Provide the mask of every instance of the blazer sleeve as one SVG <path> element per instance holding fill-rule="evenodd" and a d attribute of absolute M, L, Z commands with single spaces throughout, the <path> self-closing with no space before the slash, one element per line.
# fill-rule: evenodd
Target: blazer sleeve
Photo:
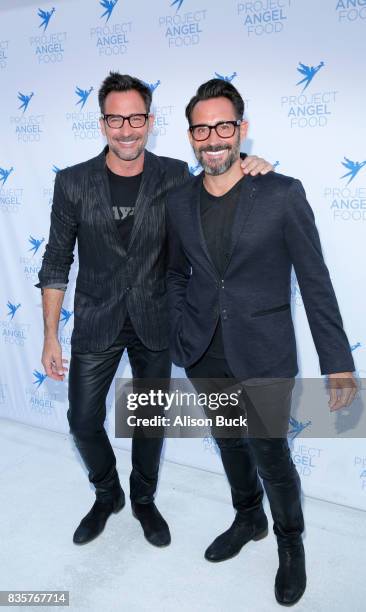
<path fill-rule="evenodd" d="M 66 195 L 63 183 L 63 173 L 59 172 L 56 176 L 54 190 L 49 238 L 44 254 L 41 268 L 38 275 L 39 279 L 39 283 L 35 286 L 41 288 L 52 285 L 66 286 L 68 282 L 69 271 L 74 259 L 73 253 L 77 234 L 77 223 L 75 211 L 75 205 Z"/>
<path fill-rule="evenodd" d="M 284 231 L 286 244 L 295 270 L 313 339 L 319 358 L 321 373 L 326 374 L 354 371 L 355 368 L 348 340 L 343 328 L 343 324 L 337 301 L 328 270 L 323 257 L 319 236 L 316 226 L 313 212 L 306 198 L 304 189 L 300 181 L 294 180 L 290 185 L 287 196 Z"/>
<path fill-rule="evenodd" d="M 167 285 L 168 299 L 171 329 L 174 330 L 179 322 L 184 306 L 187 287 L 191 274 L 191 266 L 184 252 L 179 235 L 171 215 L 171 208 L 168 204 L 167 211 L 167 225 L 168 247 Z"/>

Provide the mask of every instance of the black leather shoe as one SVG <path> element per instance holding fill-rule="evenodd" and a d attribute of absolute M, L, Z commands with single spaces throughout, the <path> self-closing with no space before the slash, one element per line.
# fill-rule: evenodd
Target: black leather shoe
<path fill-rule="evenodd" d="M 143 529 L 145 537 L 149 542 L 155 546 L 161 547 L 169 545 L 171 541 L 169 526 L 158 510 L 153 502 L 146 504 L 140 504 L 132 502 L 132 511 L 133 515 L 140 523 Z"/>
<path fill-rule="evenodd" d="M 250 523 L 237 516 L 229 529 L 217 537 L 207 549 L 204 556 L 206 560 L 213 562 L 223 561 L 231 558 L 238 554 L 244 545 L 251 540 L 257 541 L 267 536 L 268 532 L 268 522 L 264 513 L 259 519 Z"/>
<path fill-rule="evenodd" d="M 278 603 L 289 607 L 299 601 L 305 591 L 306 585 L 305 555 L 302 541 L 294 545 L 288 546 L 279 545 L 278 549 L 279 559 L 279 567 L 275 581 L 275 596 Z"/>
<path fill-rule="evenodd" d="M 73 538 L 73 542 L 76 544 L 85 544 L 95 539 L 104 529 L 107 520 L 111 514 L 119 512 L 125 506 L 125 496 L 122 488 L 119 495 L 114 501 L 108 502 L 103 502 L 96 500 L 88 514 L 83 518 L 75 532 Z"/>

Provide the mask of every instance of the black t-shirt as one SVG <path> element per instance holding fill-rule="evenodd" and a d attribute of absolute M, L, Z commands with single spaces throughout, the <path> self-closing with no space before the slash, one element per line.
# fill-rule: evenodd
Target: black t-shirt
<path fill-rule="evenodd" d="M 201 222 L 204 236 L 210 256 L 221 279 L 227 267 L 232 239 L 232 229 L 240 191 L 244 177 L 222 196 L 215 196 L 208 193 L 203 184 L 202 187 L 200 201 Z M 207 353 L 212 357 L 225 358 L 221 324 L 221 317 L 217 325 L 213 338 L 208 348 Z"/>
<path fill-rule="evenodd" d="M 131 177 L 121 176 L 114 173 L 107 167 L 107 172 L 109 181 L 112 205 L 112 212 L 123 244 L 126 249 L 128 248 L 131 232 L 133 226 L 134 220 L 135 205 L 141 182 L 142 177 L 142 173 Z"/>

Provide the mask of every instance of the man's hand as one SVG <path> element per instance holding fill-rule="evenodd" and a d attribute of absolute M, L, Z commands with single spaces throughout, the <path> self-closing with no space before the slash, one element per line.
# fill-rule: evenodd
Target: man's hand
<path fill-rule="evenodd" d="M 265 175 L 269 172 L 274 170 L 274 167 L 270 163 L 263 159 L 256 156 L 248 156 L 243 160 L 241 160 L 241 169 L 245 175 L 251 174 L 249 175 L 255 176 L 259 174 Z"/>
<path fill-rule="evenodd" d="M 64 365 L 68 360 L 62 358 L 62 350 L 57 337 L 48 337 L 50 338 L 45 338 L 44 343 L 42 357 L 42 363 L 46 372 L 47 376 L 57 381 L 64 381 L 65 373 L 69 370 Z"/>
<path fill-rule="evenodd" d="M 345 372 L 341 373 L 328 374 L 328 383 L 330 398 L 328 404 L 331 412 L 345 407 L 350 406 L 357 392 L 357 384 L 352 372 Z"/>

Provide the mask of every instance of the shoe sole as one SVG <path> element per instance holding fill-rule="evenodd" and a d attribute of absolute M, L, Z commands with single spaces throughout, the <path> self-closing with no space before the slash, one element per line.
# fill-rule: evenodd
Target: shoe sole
<path fill-rule="evenodd" d="M 210 562 L 211 563 L 219 563 L 233 558 L 237 556 L 241 551 L 244 546 L 251 541 L 258 541 L 265 538 L 268 534 L 268 526 L 267 528 L 249 540 L 241 546 L 239 550 L 230 556 L 225 557 L 218 559 L 211 559 L 204 556 L 205 560 Z"/>
<path fill-rule="evenodd" d="M 144 530 L 143 530 L 144 536 L 147 542 L 149 542 L 149 544 L 156 547 L 157 548 L 165 548 L 171 544 L 171 540 L 167 543 L 166 544 L 158 545 L 150 541 L 145 534 Z M 143 529 L 140 521 L 139 519 L 133 510 L 132 511 L 132 515 L 139 523 L 142 529 Z"/>

